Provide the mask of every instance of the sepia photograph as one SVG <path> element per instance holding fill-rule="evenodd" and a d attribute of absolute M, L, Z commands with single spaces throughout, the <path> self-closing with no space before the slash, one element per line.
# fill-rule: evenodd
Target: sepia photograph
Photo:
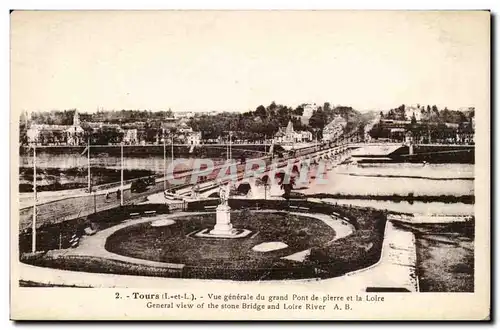
<path fill-rule="evenodd" d="M 14 11 L 10 14 L 11 152 L 11 318 L 15 320 L 100 319 L 244 319 L 248 320 L 319 319 L 488 319 L 490 314 L 490 196 L 490 11 L 168 11 Z"/>

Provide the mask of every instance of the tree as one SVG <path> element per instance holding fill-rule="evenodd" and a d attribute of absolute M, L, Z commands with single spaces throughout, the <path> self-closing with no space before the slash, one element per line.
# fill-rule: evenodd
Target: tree
<path fill-rule="evenodd" d="M 20 145 L 27 145 L 28 143 L 27 130 L 27 126 L 24 121 L 21 121 L 19 127 L 19 141 Z"/>
<path fill-rule="evenodd" d="M 263 105 L 260 105 L 256 108 L 255 115 L 258 116 L 263 119 L 267 118 L 267 114 L 266 109 Z"/>
<path fill-rule="evenodd" d="M 326 112 L 332 111 L 331 110 L 331 106 L 329 102 L 325 102 L 323 106 L 323 110 Z"/>
<path fill-rule="evenodd" d="M 292 112 L 296 115 L 299 116 L 303 116 L 304 109 L 303 106 L 299 106 Z"/>
<path fill-rule="evenodd" d="M 416 118 L 415 113 L 413 113 L 411 119 L 411 124 L 414 125 L 417 123 L 417 119 Z"/>
<path fill-rule="evenodd" d="M 290 114 L 287 108 L 283 106 L 279 106 L 277 109 L 277 111 L 276 116 L 280 124 L 280 126 L 286 126 L 291 118 Z"/>
<path fill-rule="evenodd" d="M 397 114 L 395 119 L 400 120 L 406 120 L 405 107 L 405 105 L 403 104 L 396 109 L 397 110 Z"/>
<path fill-rule="evenodd" d="M 290 175 L 290 174 L 285 174 L 284 172 L 280 172 L 275 176 L 277 176 L 281 189 L 285 191 L 284 192 L 283 196 L 288 202 L 291 196 L 291 192 L 295 184 L 295 177 L 291 176 L 289 178 L 289 182 L 284 182 L 286 181 L 286 177 Z"/>
<path fill-rule="evenodd" d="M 372 128 L 368 133 L 371 137 L 375 139 L 382 138 L 387 138 L 388 136 L 388 130 L 385 129 L 381 123 L 377 123 L 379 124 L 375 124 Z"/>
<path fill-rule="evenodd" d="M 314 111 L 312 115 L 309 120 L 309 124 L 312 128 L 316 128 L 321 130 L 325 127 L 327 123 L 327 119 L 325 114 L 323 110 L 319 107 L 318 110 Z"/>
<path fill-rule="evenodd" d="M 276 110 L 277 106 L 275 102 L 273 101 L 268 107 L 268 111 L 269 109 L 272 114 L 275 110 Z"/>
<path fill-rule="evenodd" d="M 358 137 L 361 139 L 363 139 L 365 135 L 365 125 L 360 124 L 358 127 Z"/>
<path fill-rule="evenodd" d="M 441 110 L 440 116 L 443 122 L 451 122 L 452 120 L 451 116 L 452 117 L 451 113 L 446 106 L 442 111 Z"/>

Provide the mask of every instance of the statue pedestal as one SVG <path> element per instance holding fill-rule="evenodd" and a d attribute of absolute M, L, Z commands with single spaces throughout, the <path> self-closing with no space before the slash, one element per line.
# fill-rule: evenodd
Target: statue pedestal
<path fill-rule="evenodd" d="M 230 212 L 231 208 L 226 204 L 222 204 L 216 207 L 216 224 L 212 229 L 206 228 L 194 234 L 195 237 L 205 238 L 209 238 L 214 239 L 214 238 L 227 239 L 237 239 L 246 237 L 252 233 L 249 229 L 239 229 L 233 228 L 230 219 Z"/>
<path fill-rule="evenodd" d="M 227 205 L 219 205 L 216 209 L 216 224 L 213 230 L 210 231 L 210 234 L 215 235 L 234 235 L 234 230 L 232 225 L 230 221 L 230 212 L 231 208 Z"/>

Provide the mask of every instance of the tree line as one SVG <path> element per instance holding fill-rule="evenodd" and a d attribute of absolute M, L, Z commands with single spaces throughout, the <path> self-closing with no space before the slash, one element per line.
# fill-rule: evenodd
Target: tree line
<path fill-rule="evenodd" d="M 446 107 L 440 111 L 436 105 L 422 105 L 418 104 L 415 110 L 420 112 L 421 122 L 448 123 L 458 124 L 471 121 L 474 116 L 475 109 L 471 107 L 468 111 L 451 110 Z M 416 121 L 416 116 L 412 115 L 409 119 L 407 116 L 406 111 L 408 107 L 403 104 L 398 107 L 391 109 L 385 114 L 380 112 L 381 119 L 387 119 L 407 121 Z"/>
<path fill-rule="evenodd" d="M 333 106 L 327 102 L 313 110 L 311 118 L 302 118 L 306 104 L 302 104 L 294 108 L 286 105 L 277 104 L 273 101 L 268 106 L 260 105 L 254 110 L 242 113 L 230 112 L 224 112 L 213 115 L 202 114 L 189 119 L 188 125 L 195 131 L 201 132 L 203 140 L 223 138 L 227 140 L 231 130 L 233 139 L 253 141 L 257 141 L 272 138 L 282 128 L 286 127 L 290 120 L 296 131 L 310 131 L 315 138 L 322 139 L 322 129 L 338 115 L 346 120 L 348 131 L 363 127 L 368 119 L 350 106 Z M 95 113 L 79 113 L 81 127 L 85 130 L 84 139 L 91 139 L 92 143 L 104 144 L 117 143 L 123 139 L 123 132 L 105 126 L 101 129 L 94 130 L 89 126 L 88 122 L 101 122 L 111 124 L 117 124 L 124 128 L 134 128 L 134 123 L 143 122 L 142 126 L 138 130 L 138 139 L 147 142 L 153 143 L 163 134 L 162 123 L 164 119 L 173 117 L 173 111 L 123 110 L 117 111 L 99 111 Z M 32 123 L 54 125 L 72 125 L 75 109 L 68 110 L 41 112 L 33 113 L 31 117 Z M 26 142 L 26 121 L 21 118 L 20 124 L 21 134 L 20 138 L 21 143 Z M 168 135 L 177 135 L 177 126 L 169 129 Z M 52 136 L 43 137 L 41 138 L 49 141 L 61 138 Z M 41 135 L 55 135 L 60 134 L 44 130 Z"/>
<path fill-rule="evenodd" d="M 282 128 L 286 127 L 290 120 L 293 124 L 295 131 L 308 131 L 318 135 L 320 140 L 323 128 L 337 116 L 341 116 L 347 121 L 349 130 L 364 123 L 362 115 L 351 107 L 342 106 L 332 107 L 328 101 L 313 111 L 311 117 L 304 122 L 303 117 L 305 104 L 300 105 L 295 108 L 273 102 L 267 106 L 259 105 L 254 111 L 250 111 L 243 113 L 222 113 L 215 116 L 203 116 L 192 118 L 189 125 L 196 131 L 201 131 L 203 139 L 215 139 L 221 136 L 228 136 L 228 131 L 232 131 L 234 138 L 245 140 L 259 140 L 272 137 Z"/>

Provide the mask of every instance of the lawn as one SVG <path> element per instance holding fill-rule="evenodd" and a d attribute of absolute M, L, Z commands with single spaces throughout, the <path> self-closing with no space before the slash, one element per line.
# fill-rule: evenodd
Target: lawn
<path fill-rule="evenodd" d="M 339 276 L 346 273 L 373 265 L 380 259 L 385 227 L 387 218 L 385 213 L 374 209 L 351 207 L 347 213 L 352 217 L 351 221 L 357 229 L 353 234 L 335 241 L 331 244 L 315 247 L 311 251 L 309 256 L 307 262 L 317 268 L 323 277 L 330 277 Z"/>
<path fill-rule="evenodd" d="M 293 214 L 282 210 L 287 207 L 285 201 L 263 201 L 257 200 L 253 202 L 266 209 L 281 209 L 270 212 L 251 211 L 247 207 L 253 206 L 246 202 L 232 203 L 231 220 L 235 228 L 252 230 L 251 234 L 243 239 L 210 239 L 193 237 L 193 233 L 206 228 L 211 229 L 215 224 L 215 213 L 208 213 L 175 217 L 176 224 L 163 227 L 153 227 L 150 222 L 132 225 L 117 231 L 108 238 L 105 247 L 108 251 L 130 257 L 160 262 L 184 264 L 183 268 L 175 268 L 141 265 L 123 261 L 85 256 L 52 256 L 48 254 L 40 256 L 26 257 L 22 261 L 33 265 L 86 272 L 166 277 L 248 280 L 292 279 L 307 278 L 326 278 L 340 276 L 348 272 L 370 266 L 379 260 L 386 219 L 386 213 L 373 209 L 297 201 L 291 202 L 292 206 L 307 208 L 308 212 L 326 214 L 336 213 L 351 223 L 356 230 L 352 234 L 332 242 L 336 234 L 333 229 L 320 220 L 306 215 Z M 267 252 L 255 252 L 252 247 L 265 242 L 284 242 L 288 248 Z M 281 258 L 306 249 L 311 249 L 310 256 L 302 262 L 283 259 Z M 112 219 L 103 215 L 98 218 L 110 220 L 98 226 L 104 228 L 113 223 Z M 199 203 L 188 209 L 203 209 L 206 203 Z"/>
<path fill-rule="evenodd" d="M 253 232 L 247 238 L 237 239 L 221 239 L 199 238 L 187 234 L 206 228 L 212 228 L 215 224 L 215 214 L 205 214 L 176 218 L 176 224 L 164 227 L 153 227 L 148 223 L 131 226 L 118 231 L 109 237 L 106 244 L 106 249 L 111 252 L 132 257 L 162 262 L 181 263 L 188 266 L 203 267 L 223 267 L 227 269 L 250 268 L 268 268 L 288 263 L 279 258 L 316 246 L 323 245 L 334 238 L 335 233 L 330 227 L 319 220 L 309 217 L 282 212 L 270 213 L 264 213 L 246 211 L 242 212 L 231 212 L 231 220 L 235 228 L 248 229 Z M 256 252 L 251 249 L 256 245 L 268 241 L 277 241 L 286 243 L 288 247 L 284 249 L 267 252 Z"/>

